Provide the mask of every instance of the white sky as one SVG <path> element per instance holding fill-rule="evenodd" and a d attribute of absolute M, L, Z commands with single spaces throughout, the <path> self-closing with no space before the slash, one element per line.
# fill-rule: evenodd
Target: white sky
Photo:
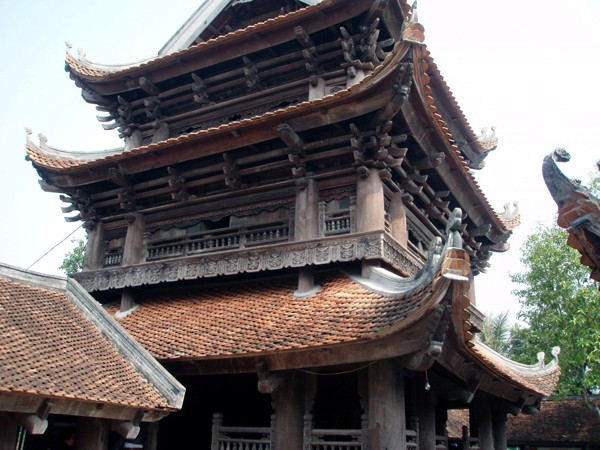
<path fill-rule="evenodd" d="M 524 0 L 517 2 L 494 0 L 420 0 L 419 19 L 425 27 L 428 48 L 474 130 L 495 125 L 500 139 L 500 147 L 487 158 L 487 166 L 475 174 L 493 207 L 501 212 L 503 203 L 519 201 L 523 222 L 510 239 L 511 251 L 492 256 L 490 273 L 476 278 L 478 307 L 487 314 L 510 310 L 513 319 L 518 309 L 507 273 L 519 270 L 519 248 L 526 236 L 534 231 L 537 222 L 552 223 L 556 208 L 545 188 L 541 174 L 542 158 L 556 147 L 565 147 L 573 157 L 572 162 L 561 167 L 567 175 L 586 181 L 600 155 L 600 89 L 598 85 L 600 69 L 600 0 Z M 80 97 L 80 92 L 63 70 L 65 41 L 73 42 L 73 52 L 82 47 L 90 60 L 102 63 L 126 63 L 154 55 L 199 5 L 199 0 L 175 0 L 161 3 L 144 0 L 120 0 L 86 1 L 0 0 L 0 44 L 3 111 L 0 122 L 3 162 L 0 166 L 0 190 L 2 210 L 0 225 L 0 262 L 26 268 L 78 226 L 64 220 L 58 195 L 43 192 L 39 187 L 37 174 L 24 158 L 25 126 L 47 136 L 49 145 L 70 150 L 95 150 L 121 146 L 115 131 L 104 131 L 95 118 L 97 112 Z M 41 272 L 60 274 L 58 267 L 72 244 L 68 240 L 31 268 Z"/>

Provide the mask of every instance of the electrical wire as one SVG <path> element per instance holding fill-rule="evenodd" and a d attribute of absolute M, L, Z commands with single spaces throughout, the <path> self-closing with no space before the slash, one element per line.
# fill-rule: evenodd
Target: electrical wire
<path fill-rule="evenodd" d="M 45 253 L 29 266 L 28 266 L 26 270 L 28 270 L 36 264 L 55 249 L 56 248 L 65 241 L 84 225 L 83 224 L 82 222 L 80 225 L 59 242 L 56 244 L 49 250 Z"/>

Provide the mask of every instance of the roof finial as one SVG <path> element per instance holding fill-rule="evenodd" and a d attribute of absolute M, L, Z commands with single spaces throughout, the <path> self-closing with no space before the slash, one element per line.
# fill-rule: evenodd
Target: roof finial
<path fill-rule="evenodd" d="M 424 43 L 424 28 L 418 21 L 417 5 L 417 1 L 415 0 L 411 8 L 411 13 L 410 18 L 402 34 L 403 40 L 409 42 L 420 44 Z"/>
<path fill-rule="evenodd" d="M 483 151 L 488 152 L 496 149 L 498 145 L 498 138 L 496 135 L 496 130 L 495 126 L 491 126 L 489 130 L 486 126 L 481 130 L 481 134 L 476 137 Z"/>

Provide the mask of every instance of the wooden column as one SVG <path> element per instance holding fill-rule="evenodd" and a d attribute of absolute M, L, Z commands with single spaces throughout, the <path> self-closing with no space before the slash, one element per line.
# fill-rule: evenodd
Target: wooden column
<path fill-rule="evenodd" d="M 404 371 L 402 366 L 394 360 L 381 360 L 369 366 L 368 395 L 368 418 L 369 422 L 368 433 L 368 449 L 373 450 L 404 450 L 406 446 L 406 423 L 404 381 Z"/>
<path fill-rule="evenodd" d="M 104 224 L 100 222 L 92 226 L 87 227 L 87 243 L 84 258 L 84 270 L 95 270 L 100 269 L 104 266 L 103 262 L 104 258 Z"/>
<path fill-rule="evenodd" d="M 492 424 L 493 430 L 494 450 L 507 450 L 507 430 L 506 432 L 507 413 L 502 409 L 492 409 Z"/>
<path fill-rule="evenodd" d="M 296 371 L 290 372 L 288 380 L 278 389 L 274 395 L 275 401 L 275 449 L 298 450 L 303 450 L 303 435 L 305 404 L 306 382 L 304 375 Z"/>
<path fill-rule="evenodd" d="M 402 195 L 399 191 L 392 195 L 390 205 L 390 233 L 400 244 L 406 247 L 408 243 L 408 231 L 405 207 L 402 200 Z"/>
<path fill-rule="evenodd" d="M 18 426 L 10 417 L 8 413 L 4 413 L 0 412 L 0 450 L 15 450 L 16 446 Z"/>
<path fill-rule="evenodd" d="M 296 195 L 296 199 L 294 221 L 294 237 L 295 241 L 302 241 L 315 239 L 319 237 L 319 192 L 317 182 L 312 179 L 306 179 L 306 186 L 298 187 Z M 298 290 L 297 295 L 310 294 L 315 288 L 314 273 L 312 267 L 304 267 L 299 270 Z"/>
<path fill-rule="evenodd" d="M 102 419 L 83 417 L 79 419 L 76 436 L 76 450 L 108 450 L 109 427 L 107 422 Z"/>
<path fill-rule="evenodd" d="M 492 450 L 494 445 L 492 426 L 492 418 L 491 409 L 488 397 L 481 393 L 477 393 L 470 406 L 471 435 L 479 438 L 479 447 L 483 450 Z"/>
<path fill-rule="evenodd" d="M 370 168 L 366 175 L 358 175 L 357 186 L 357 232 L 364 232 L 381 230 L 385 230 L 385 211 L 383 186 L 380 178 L 379 173 L 376 169 Z"/>
<path fill-rule="evenodd" d="M 132 214 L 128 217 L 129 223 L 127 229 L 123 253 L 122 266 L 127 266 L 137 264 L 143 260 L 145 224 L 145 220 L 142 214 L 136 213 L 138 214 Z"/>
<path fill-rule="evenodd" d="M 151 422 L 147 424 L 147 431 L 144 446 L 144 450 L 156 450 L 157 448 L 158 434 L 159 422 Z"/>
<path fill-rule="evenodd" d="M 425 377 L 420 373 L 419 380 L 423 382 L 417 386 L 418 391 L 417 400 L 418 427 L 419 439 L 419 450 L 435 450 L 436 446 L 436 431 L 435 408 L 435 393 L 430 389 L 426 391 L 423 387 L 425 384 Z"/>

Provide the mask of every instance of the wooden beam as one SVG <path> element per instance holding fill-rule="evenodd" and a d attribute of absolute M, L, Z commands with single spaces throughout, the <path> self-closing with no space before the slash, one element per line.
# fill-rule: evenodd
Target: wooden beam
<path fill-rule="evenodd" d="M 151 80 L 146 77 L 140 77 L 138 81 L 141 89 L 148 94 L 152 96 L 158 96 L 160 92 L 158 88 L 153 84 Z"/>

